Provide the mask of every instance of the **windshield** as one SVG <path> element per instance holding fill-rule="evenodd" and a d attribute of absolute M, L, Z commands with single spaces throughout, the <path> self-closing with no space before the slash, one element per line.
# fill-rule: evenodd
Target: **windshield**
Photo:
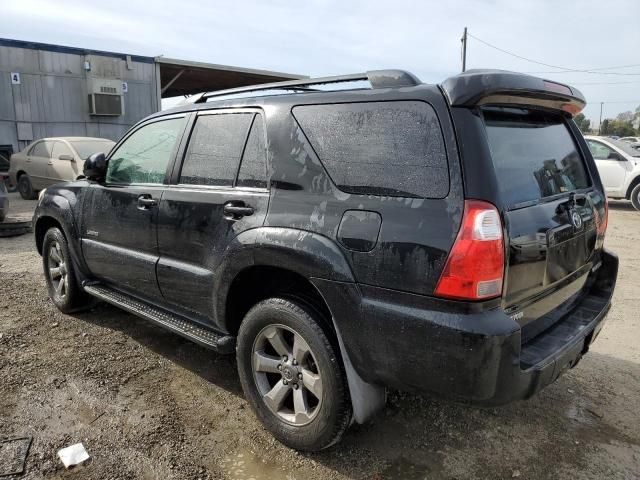
<path fill-rule="evenodd" d="M 114 146 L 115 142 L 110 141 L 106 140 L 102 141 L 88 140 L 83 140 L 81 141 L 70 141 L 71 144 L 78 154 L 82 159 L 86 159 L 90 156 L 95 153 L 103 153 L 108 154 L 112 147 Z"/>
<path fill-rule="evenodd" d="M 631 147 L 629 143 L 624 141 L 611 139 L 605 139 L 610 143 L 628 155 L 634 157 L 640 157 L 640 151 L 635 149 Z"/>
<path fill-rule="evenodd" d="M 483 113 L 489 146 L 501 194 L 507 204 L 511 206 L 585 188 L 591 185 L 582 159 L 577 149 L 570 132 L 561 116 L 532 110 L 513 108 L 484 108 Z"/>

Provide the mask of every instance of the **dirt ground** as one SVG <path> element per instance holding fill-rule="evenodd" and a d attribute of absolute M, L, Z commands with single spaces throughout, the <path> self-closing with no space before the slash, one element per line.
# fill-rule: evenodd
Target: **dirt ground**
<path fill-rule="evenodd" d="M 39 259 L 31 235 L 0 240 L 0 437 L 33 436 L 24 478 L 140 479 L 333 479 L 436 478 L 459 479 L 511 478 L 532 479 L 640 479 L 640 303 L 640 216 L 627 202 L 612 202 L 606 244 L 620 256 L 621 265 L 614 305 L 601 335 L 582 362 L 535 398 L 496 409 L 480 409 L 392 391 L 385 411 L 369 425 L 351 427 L 340 444 L 318 454 L 300 454 L 279 444 L 260 426 L 243 397 L 233 357 L 219 356 L 115 308 L 103 304 L 88 312 L 70 316 L 59 313 L 47 297 Z M 87 465 L 66 472 L 56 455 L 58 449 L 82 441 L 92 458 Z M 12 209 L 29 212 L 36 202 L 24 202 L 12 193 Z"/>

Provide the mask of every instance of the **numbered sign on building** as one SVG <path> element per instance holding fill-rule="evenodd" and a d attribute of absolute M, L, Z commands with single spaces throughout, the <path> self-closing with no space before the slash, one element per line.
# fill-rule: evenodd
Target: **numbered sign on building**
<path fill-rule="evenodd" d="M 14 72 L 12 72 L 10 73 L 11 77 L 11 83 L 15 85 L 19 85 L 21 83 L 20 78 L 20 73 Z"/>

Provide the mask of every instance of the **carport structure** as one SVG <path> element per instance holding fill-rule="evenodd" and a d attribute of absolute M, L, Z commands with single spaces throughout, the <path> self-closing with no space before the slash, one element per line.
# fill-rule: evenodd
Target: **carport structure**
<path fill-rule="evenodd" d="M 155 57 L 156 78 L 161 80 L 156 83 L 159 106 L 161 99 L 179 96 L 187 96 L 202 92 L 206 92 L 280 81 L 307 78 L 306 76 L 286 73 L 198 62 L 161 57 Z"/>

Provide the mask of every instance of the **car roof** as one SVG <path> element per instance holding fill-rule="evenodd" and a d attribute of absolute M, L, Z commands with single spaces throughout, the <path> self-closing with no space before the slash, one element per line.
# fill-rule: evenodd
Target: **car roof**
<path fill-rule="evenodd" d="M 113 140 L 104 138 L 92 137 L 71 136 L 67 137 L 48 137 L 36 140 L 38 141 L 43 140 L 51 141 L 55 140 L 72 141 L 94 141 L 111 142 L 115 143 Z"/>

